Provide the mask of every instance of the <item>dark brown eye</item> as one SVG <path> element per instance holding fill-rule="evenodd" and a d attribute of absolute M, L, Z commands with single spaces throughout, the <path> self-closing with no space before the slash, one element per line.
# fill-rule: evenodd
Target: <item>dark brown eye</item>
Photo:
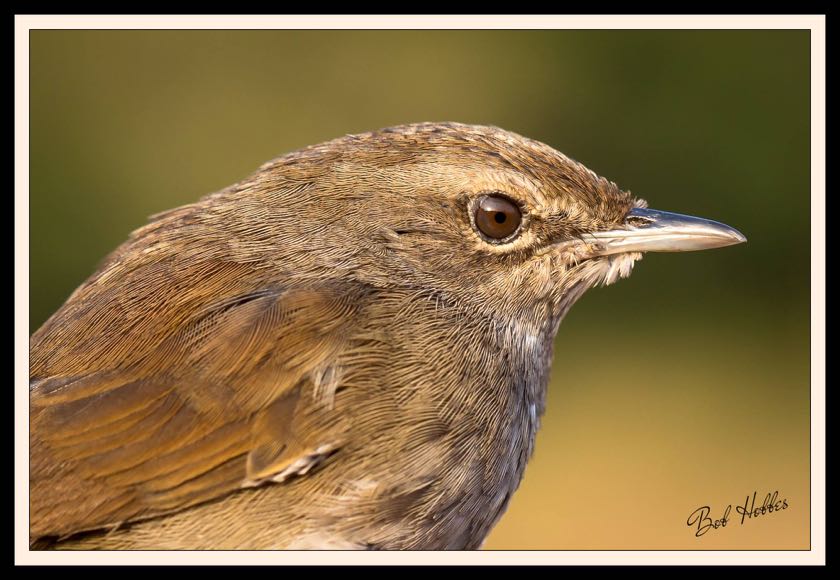
<path fill-rule="evenodd" d="M 515 203 L 503 197 L 492 195 L 488 195 L 480 199 L 475 215 L 475 224 L 482 233 L 489 238 L 496 240 L 504 239 L 516 232 L 522 220 L 520 209 Z"/>

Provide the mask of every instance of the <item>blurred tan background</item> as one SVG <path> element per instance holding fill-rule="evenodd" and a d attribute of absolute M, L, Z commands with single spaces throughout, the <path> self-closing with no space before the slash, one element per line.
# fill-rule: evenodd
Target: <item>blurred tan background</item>
<path fill-rule="evenodd" d="M 807 549 L 809 545 L 809 31 L 32 31 L 31 36 L 30 330 L 34 331 L 94 269 L 98 262 L 154 213 L 189 202 L 243 178 L 269 158 L 344 134 L 415 121 L 453 121 L 496 125 L 548 143 L 649 201 L 651 207 L 717 219 L 739 228 L 750 240 L 746 245 L 703 253 L 647 255 L 627 281 L 588 293 L 566 318 L 558 334 L 547 415 L 522 486 L 484 547 L 494 549 Z M 741 523 L 734 507 L 757 490 L 759 499 L 776 490 L 790 508 Z M 710 505 L 715 518 L 733 503 L 730 525 L 697 538 L 685 520 L 698 506 Z"/>

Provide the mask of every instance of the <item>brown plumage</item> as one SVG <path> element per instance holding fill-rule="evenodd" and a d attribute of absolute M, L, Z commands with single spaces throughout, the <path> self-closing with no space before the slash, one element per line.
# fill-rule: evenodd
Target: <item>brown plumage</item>
<path fill-rule="evenodd" d="M 30 339 L 30 534 L 35 547 L 132 549 L 270 549 L 275 548 L 476 549 L 508 504 L 530 455 L 543 406 L 555 332 L 565 312 L 588 287 L 627 275 L 645 247 L 607 253 L 610 242 L 586 238 L 594 232 L 626 231 L 652 223 L 630 211 L 645 204 L 546 145 L 495 128 L 450 124 L 417 124 L 346 137 L 279 157 L 244 181 L 192 204 L 157 215 L 104 261 L 102 265 Z M 476 224 L 476 202 L 491 194 L 522 214 L 515 233 L 500 241 L 483 234 L 494 222 Z"/>

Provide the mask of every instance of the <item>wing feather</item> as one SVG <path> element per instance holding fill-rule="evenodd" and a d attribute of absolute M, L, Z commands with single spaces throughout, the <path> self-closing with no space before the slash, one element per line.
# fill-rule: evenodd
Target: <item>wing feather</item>
<path fill-rule="evenodd" d="M 243 284 L 231 278 L 229 291 L 213 301 L 175 300 L 173 291 L 161 291 L 162 300 L 150 315 L 153 321 L 106 311 L 116 303 L 82 289 L 33 338 L 30 348 L 33 363 L 30 393 L 30 476 L 32 537 L 59 536 L 167 513 L 228 494 L 278 473 L 315 448 L 336 442 L 326 440 L 336 432 L 335 420 L 324 420 L 324 430 L 311 429 L 311 407 L 320 405 L 317 384 L 326 369 L 335 366 L 364 301 L 362 291 L 326 285 L 242 290 Z M 66 357 L 38 352 L 75 339 L 75 343 L 92 345 L 105 355 L 86 373 L 68 346 Z M 173 330 L 137 341 L 140 351 L 132 354 L 129 344 L 150 321 L 156 329 L 169 324 Z M 308 405 L 307 433 L 296 432 L 295 419 L 303 405 Z M 99 297 L 106 313 L 72 302 Z M 124 333 L 108 326 L 108 320 L 117 325 L 132 321 Z M 116 344 L 101 345 L 91 331 Z M 225 268 L 205 268 L 205 272 L 225 272 Z"/>

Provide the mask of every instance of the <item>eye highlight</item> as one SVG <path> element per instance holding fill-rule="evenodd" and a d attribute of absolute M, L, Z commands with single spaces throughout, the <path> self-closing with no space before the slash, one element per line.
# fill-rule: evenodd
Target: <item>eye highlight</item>
<path fill-rule="evenodd" d="M 510 200 L 502 196 L 491 194 L 481 198 L 476 206 L 475 215 L 475 225 L 484 236 L 493 240 L 501 240 L 509 237 L 517 231 L 522 221 L 522 215 L 518 206 Z"/>

